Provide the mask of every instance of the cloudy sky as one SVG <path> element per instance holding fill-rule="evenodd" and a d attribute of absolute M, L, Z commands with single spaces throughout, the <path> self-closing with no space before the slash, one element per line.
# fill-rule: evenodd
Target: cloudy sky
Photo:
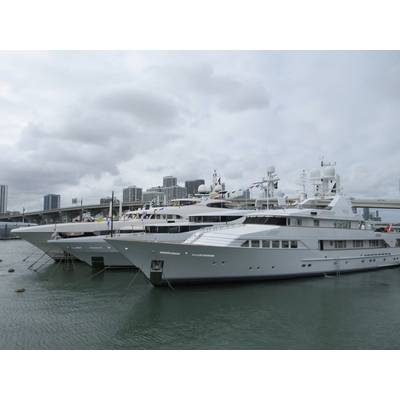
<path fill-rule="evenodd" d="M 204 178 L 210 180 L 213 169 L 217 169 L 231 190 L 243 188 L 264 176 L 268 165 L 275 165 L 282 180 L 281 190 L 292 194 L 298 189 L 296 182 L 300 171 L 318 166 L 322 157 L 328 161 L 335 161 L 347 195 L 399 197 L 400 157 L 400 52 L 235 52 L 0 52 L 0 182 L 9 184 L 9 210 L 41 209 L 43 194 L 54 192 L 62 194 L 62 205 L 69 205 L 73 197 L 83 198 L 85 203 L 94 203 L 114 190 L 119 194 L 125 185 L 135 185 L 145 188 L 161 184 L 163 175 L 176 175 L 181 183 L 187 179 Z"/>

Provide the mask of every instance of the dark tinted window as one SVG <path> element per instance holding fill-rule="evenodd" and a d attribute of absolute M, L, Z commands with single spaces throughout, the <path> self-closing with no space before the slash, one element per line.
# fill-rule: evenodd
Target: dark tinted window
<path fill-rule="evenodd" d="M 243 216 L 237 215 L 228 215 L 224 216 L 212 215 L 206 215 L 202 216 L 191 216 L 190 215 L 189 220 L 191 222 L 202 223 L 200 222 L 209 223 L 230 222 L 238 219 L 242 217 Z"/>
<path fill-rule="evenodd" d="M 227 203 L 210 203 L 206 205 L 208 206 L 206 207 L 217 208 L 227 208 L 229 207 L 225 204 Z"/>
<path fill-rule="evenodd" d="M 286 217 L 247 217 L 244 222 L 246 224 L 260 224 L 271 225 L 286 226 Z"/>

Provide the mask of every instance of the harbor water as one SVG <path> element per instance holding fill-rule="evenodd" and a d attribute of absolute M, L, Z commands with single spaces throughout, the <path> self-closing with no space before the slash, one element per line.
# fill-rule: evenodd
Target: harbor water
<path fill-rule="evenodd" d="M 0 349 L 400 349 L 400 268 L 330 277 L 323 277 L 269 282 L 182 286 L 171 288 L 153 288 L 140 273 L 133 270 L 96 271 L 83 263 L 55 264 L 38 250 L 23 240 L 0 241 Z M 11 267 L 15 269 L 14 273 L 7 272 Z M 24 288 L 24 293 L 15 291 Z"/>

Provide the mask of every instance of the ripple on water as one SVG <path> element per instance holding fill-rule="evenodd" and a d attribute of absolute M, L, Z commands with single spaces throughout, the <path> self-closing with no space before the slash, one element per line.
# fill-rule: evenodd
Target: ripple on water
<path fill-rule="evenodd" d="M 253 348 L 267 349 L 284 348 L 400 348 L 400 272 L 398 268 L 336 277 L 227 285 L 213 285 L 154 289 L 141 274 L 134 271 L 111 271 L 96 275 L 91 268 L 82 263 L 70 265 L 54 264 L 49 260 L 36 272 L 27 269 L 40 254 L 28 243 L 22 241 L 0 242 L 0 286 L 0 317 L 1 325 L 0 348 L 49 349 L 114 349 Z M 26 287 L 25 293 L 15 293 L 15 288 Z M 7 273 L 10 264 L 15 266 L 15 273 Z M 36 251 L 35 255 L 26 261 L 21 261 Z"/>

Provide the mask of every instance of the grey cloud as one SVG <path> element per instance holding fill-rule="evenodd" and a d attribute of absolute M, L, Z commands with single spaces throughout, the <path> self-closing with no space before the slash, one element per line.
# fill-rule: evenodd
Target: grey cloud
<path fill-rule="evenodd" d="M 95 199 L 113 189 L 118 191 L 126 184 L 136 184 L 145 188 L 160 184 L 163 174 L 175 174 L 181 182 L 186 179 L 203 178 L 209 181 L 214 167 L 223 175 L 229 188 L 242 188 L 265 174 L 268 165 L 275 165 L 282 179 L 281 186 L 284 191 L 295 191 L 298 171 L 315 167 L 323 156 L 328 160 L 337 161 L 346 193 L 367 196 L 397 196 L 400 167 L 398 163 L 400 95 L 399 88 L 400 52 L 218 52 L 138 53 L 134 52 L 86 54 L 39 52 L 0 54 L 0 72 L 5 85 L 1 97 L 2 104 L 13 105 L 0 108 L 0 143 L 2 150 L 0 161 L 0 181 L 10 185 L 10 207 L 16 209 L 22 205 L 40 208 L 43 193 L 55 191 L 68 195 L 83 193 Z"/>
<path fill-rule="evenodd" d="M 223 109 L 230 112 L 237 112 L 249 110 L 254 109 L 262 109 L 268 107 L 269 103 L 269 100 L 266 92 L 260 88 L 256 86 L 246 86 L 248 87 L 243 87 L 238 90 L 230 97 L 226 97 L 220 100 L 220 104 Z"/>
<path fill-rule="evenodd" d="M 126 88 L 118 88 L 109 91 L 98 99 L 98 103 L 107 110 L 117 111 L 126 113 L 137 119 L 138 122 L 150 125 L 155 125 L 167 127 L 174 125 L 177 121 L 179 114 L 178 110 L 172 98 L 167 98 L 141 90 Z"/>
<path fill-rule="evenodd" d="M 213 67 L 208 64 L 199 64 L 199 65 L 180 67 L 158 67 L 151 70 L 151 73 L 163 78 L 169 86 L 175 89 L 179 89 L 183 96 L 192 97 L 196 95 L 204 96 L 214 100 L 219 107 L 225 111 L 230 112 L 238 112 L 253 109 L 266 108 L 269 104 L 269 98 L 266 90 L 261 81 L 252 79 L 246 76 L 243 80 L 233 77 L 228 73 L 217 73 Z"/>

